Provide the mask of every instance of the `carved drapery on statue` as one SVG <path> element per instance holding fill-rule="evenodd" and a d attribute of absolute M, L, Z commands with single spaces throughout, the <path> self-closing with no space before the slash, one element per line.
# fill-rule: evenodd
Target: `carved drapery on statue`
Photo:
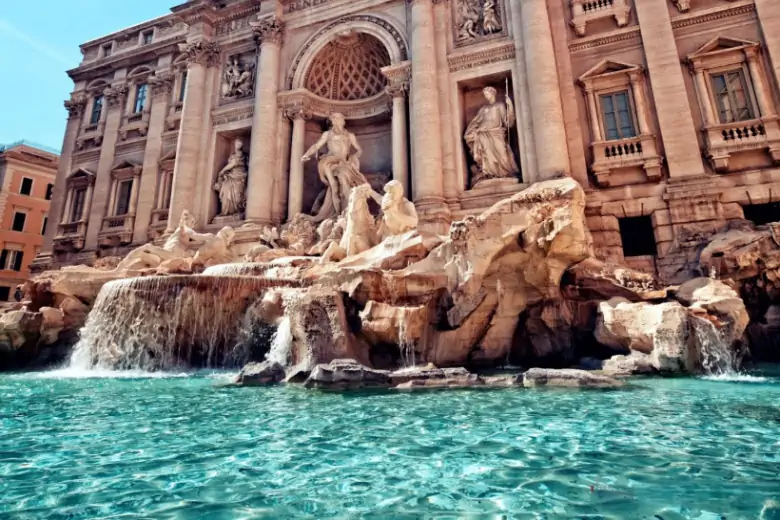
<path fill-rule="evenodd" d="M 516 177 L 520 172 L 508 139 L 508 130 L 515 126 L 515 110 L 511 99 L 507 94 L 505 102 L 496 101 L 496 89 L 487 86 L 483 91 L 488 103 L 480 108 L 479 112 L 467 127 L 464 137 L 476 164 L 472 167 L 472 182 L 476 183 L 484 179 L 505 178 Z"/>
<path fill-rule="evenodd" d="M 321 149 L 327 144 L 328 153 L 319 160 L 318 167 L 319 178 L 326 187 L 324 198 L 320 207 L 316 208 L 313 217 L 313 222 L 320 222 L 324 220 L 341 214 L 347 207 L 350 192 L 353 187 L 368 183 L 367 179 L 360 171 L 360 157 L 363 152 L 354 134 L 346 130 L 344 117 L 338 113 L 334 113 L 329 117 L 333 127 L 322 134 L 320 138 L 303 156 L 301 160 L 305 162 L 309 160 Z"/>
<path fill-rule="evenodd" d="M 247 159 L 246 155 L 243 150 L 243 141 L 240 139 L 234 139 L 234 151 L 231 155 L 226 165 L 219 173 L 216 181 L 214 185 L 214 189 L 218 194 L 220 205 L 219 216 L 223 217 L 232 216 L 238 216 L 244 211 L 246 203 Z"/>

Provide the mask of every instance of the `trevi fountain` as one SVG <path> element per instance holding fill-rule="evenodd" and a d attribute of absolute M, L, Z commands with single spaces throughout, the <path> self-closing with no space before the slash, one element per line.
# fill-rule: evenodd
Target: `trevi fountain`
<path fill-rule="evenodd" d="M 700 244 L 674 242 L 680 265 L 672 282 L 597 255 L 586 189 L 574 168 L 554 168 L 557 152 L 545 156 L 547 174 L 521 185 L 527 160 L 513 137 L 529 106 L 512 95 L 522 89 L 498 74 L 491 85 L 472 84 L 471 109 L 459 135 L 473 192 L 499 194 L 485 209 L 442 223 L 427 201 L 409 200 L 408 170 L 398 168 L 390 179 L 365 173 L 378 152 L 406 159 L 405 139 L 364 141 L 348 115 L 329 109 L 316 136 L 297 110 L 290 170 L 297 175 L 288 218 L 255 219 L 277 188 L 257 181 L 256 172 L 276 149 L 254 134 L 227 133 L 208 183 L 196 188 L 180 141 L 170 219 L 149 242 L 83 265 L 68 265 L 38 274 L 24 285 L 24 301 L 0 316 L 0 450 L 0 517 L 18 519 L 71 518 L 533 518 L 780 519 L 780 371 L 755 362 L 777 356 L 780 223 L 758 225 L 736 218 Z M 458 46 L 506 37 L 506 2 L 452 0 Z M 215 100 L 268 99 L 268 84 L 251 59 L 229 58 Z M 237 17 L 220 35 L 245 29 L 279 36 L 283 27 L 274 21 L 242 25 Z M 415 157 L 426 157 L 436 123 L 412 135 Z M 539 147 L 555 132 L 546 116 L 534 122 Z M 424 125 L 431 110 L 416 93 L 413 120 Z M 196 206 L 209 196 L 213 202 L 207 229 Z M 188 81 L 202 81 L 209 62 L 194 62 Z M 267 65 L 271 50 L 280 40 L 264 39 L 258 63 Z M 327 34 L 353 42 L 368 41 L 335 26 Z M 393 99 L 392 112 L 404 116 L 405 85 Z M 78 187 L 95 179 L 86 168 L 68 182 Z M 412 67 L 412 87 L 435 84 Z M 303 204 L 304 171 L 317 174 Z M 194 56 L 211 47 L 198 41 L 182 48 Z M 423 16 L 423 0 L 412 0 L 412 16 Z M 275 116 L 256 102 L 254 118 Z M 548 88 L 537 86 L 534 100 L 543 101 Z M 206 1 L 208 14 L 228 8 Z M 394 118 L 392 136 L 406 135 Z M 190 118 L 191 101 L 185 100 L 182 118 Z M 645 165 L 649 176 L 657 165 L 652 156 Z M 450 2 L 433 2 L 438 13 Z M 296 2 L 303 10 L 319 3 Z M 80 115 L 75 97 L 68 107 Z"/>

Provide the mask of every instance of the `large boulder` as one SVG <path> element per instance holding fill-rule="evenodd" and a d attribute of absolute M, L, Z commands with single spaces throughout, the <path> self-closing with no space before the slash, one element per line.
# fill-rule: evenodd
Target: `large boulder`
<path fill-rule="evenodd" d="M 696 278 L 681 285 L 674 293 L 674 297 L 694 312 L 700 310 L 715 322 L 724 343 L 731 344 L 741 339 L 750 320 L 744 303 L 735 290 L 722 282 L 708 278 Z"/>
<path fill-rule="evenodd" d="M 235 383 L 245 386 L 265 386 L 275 384 L 284 380 L 285 376 L 285 368 L 277 362 L 273 361 L 265 361 L 261 363 L 250 363 L 244 366 L 236 378 Z"/>
<path fill-rule="evenodd" d="M 597 388 L 615 388 L 623 386 L 624 383 L 613 378 L 587 371 L 575 369 L 552 369 L 532 368 L 524 373 L 523 378 L 523 385 L 526 387 L 537 387 L 541 386 L 554 387 Z"/>
<path fill-rule="evenodd" d="M 59 309 L 50 307 L 42 307 L 39 312 L 42 314 L 42 321 L 40 329 L 41 342 L 46 345 L 51 345 L 57 342 L 61 332 L 65 327 L 64 313 Z"/>
<path fill-rule="evenodd" d="M 391 383 L 389 371 L 371 369 L 359 363 L 353 359 L 336 359 L 328 363 L 319 364 L 314 367 L 304 385 L 309 388 L 330 389 L 338 390 L 349 389 L 389 387 Z"/>

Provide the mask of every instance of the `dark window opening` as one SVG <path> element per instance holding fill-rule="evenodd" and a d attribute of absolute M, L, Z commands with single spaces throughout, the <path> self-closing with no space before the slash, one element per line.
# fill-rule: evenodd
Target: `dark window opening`
<path fill-rule="evenodd" d="M 14 231 L 23 232 L 26 220 L 26 213 L 16 212 L 15 211 L 13 220 L 12 229 Z"/>
<path fill-rule="evenodd" d="M 9 301 L 10 295 L 10 287 L 2 286 L 0 286 L 0 301 Z"/>
<path fill-rule="evenodd" d="M 130 209 L 130 203 L 133 181 L 131 180 L 120 182 L 118 189 L 117 203 L 115 215 L 120 216 L 128 214 Z"/>
<path fill-rule="evenodd" d="M 47 200 L 51 200 L 53 196 L 53 192 L 54 186 L 53 184 L 47 184 L 47 186 L 45 198 Z"/>
<path fill-rule="evenodd" d="M 48 222 L 48 218 L 46 215 L 43 220 L 41 235 L 45 235 Z"/>
<path fill-rule="evenodd" d="M 90 118 L 90 125 L 94 125 L 98 124 L 101 118 L 102 113 L 103 101 L 103 95 L 98 95 L 94 97 L 92 107 Z"/>
<path fill-rule="evenodd" d="M 143 111 L 146 105 L 147 91 L 147 84 L 143 83 L 136 86 L 136 94 L 134 108 L 134 113 L 139 113 Z"/>
<path fill-rule="evenodd" d="M 745 205 L 743 208 L 745 219 L 749 220 L 758 226 L 780 221 L 780 202 L 775 202 L 773 203 L 757 204 Z"/>
<path fill-rule="evenodd" d="M 142 44 L 144 45 L 148 45 L 152 43 L 153 39 L 153 31 L 147 31 L 142 34 Z"/>
<path fill-rule="evenodd" d="M 185 96 L 188 76 L 186 71 L 187 70 L 183 71 L 181 77 L 181 81 L 178 99 L 179 103 L 183 103 Z"/>
<path fill-rule="evenodd" d="M 651 218 L 647 216 L 631 217 L 618 219 L 623 249 L 624 257 L 644 256 L 646 255 L 655 256 L 657 253 L 656 245 Z"/>
<path fill-rule="evenodd" d="M 17 251 L 16 250 L 15 255 L 12 259 L 13 263 L 11 267 L 13 270 L 18 272 L 22 270 L 23 252 L 21 251 Z"/>
<path fill-rule="evenodd" d="M 26 177 L 22 179 L 19 193 L 23 195 L 31 195 L 32 191 L 33 183 L 33 179 L 27 178 Z"/>

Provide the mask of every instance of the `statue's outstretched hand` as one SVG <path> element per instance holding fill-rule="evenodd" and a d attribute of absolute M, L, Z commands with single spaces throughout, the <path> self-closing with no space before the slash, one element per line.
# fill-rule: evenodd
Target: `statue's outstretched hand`
<path fill-rule="evenodd" d="M 304 163 L 308 162 L 310 160 L 310 156 L 306 154 L 304 154 L 301 158 L 301 162 Z"/>

